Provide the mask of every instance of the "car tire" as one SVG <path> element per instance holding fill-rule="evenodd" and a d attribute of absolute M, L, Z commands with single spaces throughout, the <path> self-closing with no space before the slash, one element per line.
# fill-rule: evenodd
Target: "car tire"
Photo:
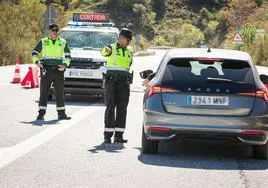
<path fill-rule="evenodd" d="M 147 154 L 156 154 L 158 150 L 158 145 L 159 141 L 154 141 L 147 139 L 144 131 L 144 127 L 142 130 L 142 153 Z"/>
<path fill-rule="evenodd" d="M 259 159 L 268 159 L 268 141 L 266 144 L 262 145 L 256 145 L 252 146 L 253 154 L 254 158 Z"/>

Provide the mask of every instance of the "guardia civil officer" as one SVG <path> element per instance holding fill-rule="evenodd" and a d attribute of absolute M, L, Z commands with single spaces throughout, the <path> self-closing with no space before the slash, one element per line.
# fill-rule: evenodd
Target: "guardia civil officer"
<path fill-rule="evenodd" d="M 39 109 L 39 113 L 36 120 L 44 120 L 44 116 L 46 112 L 48 96 L 51 84 L 53 83 L 55 89 L 58 118 L 60 120 L 68 120 L 72 117 L 68 117 L 65 112 L 64 95 L 64 72 L 66 68 L 70 63 L 70 51 L 67 42 L 62 38 L 58 36 L 59 27 L 55 24 L 51 24 L 49 27 L 49 36 L 41 39 L 35 47 L 32 52 L 33 62 L 36 66 L 40 68 L 41 72 L 40 90 Z M 38 57 L 41 56 L 41 59 Z"/>
<path fill-rule="evenodd" d="M 130 69 L 132 62 L 132 52 L 131 47 L 128 46 L 132 39 L 133 33 L 132 31 L 124 27 L 120 32 L 118 42 L 109 45 L 105 47 L 101 50 L 101 54 L 107 58 L 107 63 L 108 69 L 105 78 L 106 79 L 105 86 L 105 98 L 106 108 L 104 121 L 105 125 L 104 134 L 104 143 L 111 143 L 111 138 L 114 134 L 114 142 L 122 143 L 126 143 L 128 141 L 123 138 L 123 134 L 125 130 L 126 124 L 127 106 L 128 106 L 130 91 L 130 86 L 131 78 Z"/>

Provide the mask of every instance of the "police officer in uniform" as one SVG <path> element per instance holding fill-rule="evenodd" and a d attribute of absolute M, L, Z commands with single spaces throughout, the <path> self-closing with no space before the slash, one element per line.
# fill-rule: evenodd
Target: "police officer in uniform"
<path fill-rule="evenodd" d="M 46 112 L 48 96 L 51 84 L 53 83 L 55 89 L 58 118 L 60 120 L 68 120 L 72 117 L 68 117 L 65 112 L 64 97 L 64 72 L 66 68 L 70 63 L 70 51 L 67 42 L 62 38 L 58 37 L 58 33 L 59 29 L 56 24 L 50 24 L 49 27 L 49 36 L 44 38 L 40 40 L 32 52 L 33 62 L 36 66 L 40 68 L 41 72 L 40 90 L 39 109 L 39 113 L 36 120 L 44 120 L 44 116 Z M 39 60 L 39 55 L 41 56 L 41 60 Z"/>
<path fill-rule="evenodd" d="M 105 47 L 101 50 L 101 54 L 107 58 L 107 64 L 108 68 L 105 77 L 105 99 L 106 105 L 105 118 L 104 143 L 111 143 L 111 138 L 114 134 L 114 143 L 125 143 L 128 141 L 123 138 L 123 134 L 125 130 L 126 122 L 127 108 L 129 100 L 130 90 L 131 75 L 129 71 L 132 63 L 132 52 L 131 47 L 128 46 L 132 39 L 133 34 L 132 31 L 124 27 L 120 32 L 118 42 Z"/>

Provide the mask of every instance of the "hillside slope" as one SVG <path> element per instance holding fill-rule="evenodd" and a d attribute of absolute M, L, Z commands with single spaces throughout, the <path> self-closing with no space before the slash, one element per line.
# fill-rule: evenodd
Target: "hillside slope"
<path fill-rule="evenodd" d="M 132 44 L 139 45 L 139 49 L 143 49 L 151 45 L 166 45 L 176 47 L 194 47 L 204 45 L 215 47 L 244 50 L 249 52 L 253 57 L 256 63 L 264 65 L 268 63 L 268 58 L 264 50 L 268 47 L 267 36 L 256 36 L 257 29 L 265 29 L 268 33 L 268 0 L 167 0 L 66 0 L 51 0 L 58 13 L 58 24 L 63 27 L 71 18 L 73 12 L 103 12 L 108 13 L 116 26 L 120 28 L 127 27 L 133 30 L 141 39 L 141 44 Z M 43 31 L 44 13 L 46 9 L 46 5 L 39 0 L 19 0 L 17 4 L 13 4 L 11 0 L 0 0 L 0 65 L 14 64 L 15 57 L 20 57 L 23 63 L 27 63 L 31 62 L 31 51 L 37 40 L 44 36 Z M 239 30 L 245 41 L 244 46 L 238 46 L 232 43 L 235 32 Z"/>

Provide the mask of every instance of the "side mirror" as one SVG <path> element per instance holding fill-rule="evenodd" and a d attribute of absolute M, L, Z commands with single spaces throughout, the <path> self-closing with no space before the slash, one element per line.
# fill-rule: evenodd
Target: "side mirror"
<path fill-rule="evenodd" d="M 154 72 L 151 70 L 147 70 L 140 72 L 140 77 L 143 79 L 148 79 L 148 77 Z"/>
<path fill-rule="evenodd" d="M 260 79 L 263 83 L 264 84 L 268 84 L 268 76 L 263 74 L 262 74 L 258 77 L 260 77 Z"/>
<path fill-rule="evenodd" d="M 154 78 L 156 73 L 151 73 L 148 77 L 147 79 L 150 81 L 151 80 Z"/>

